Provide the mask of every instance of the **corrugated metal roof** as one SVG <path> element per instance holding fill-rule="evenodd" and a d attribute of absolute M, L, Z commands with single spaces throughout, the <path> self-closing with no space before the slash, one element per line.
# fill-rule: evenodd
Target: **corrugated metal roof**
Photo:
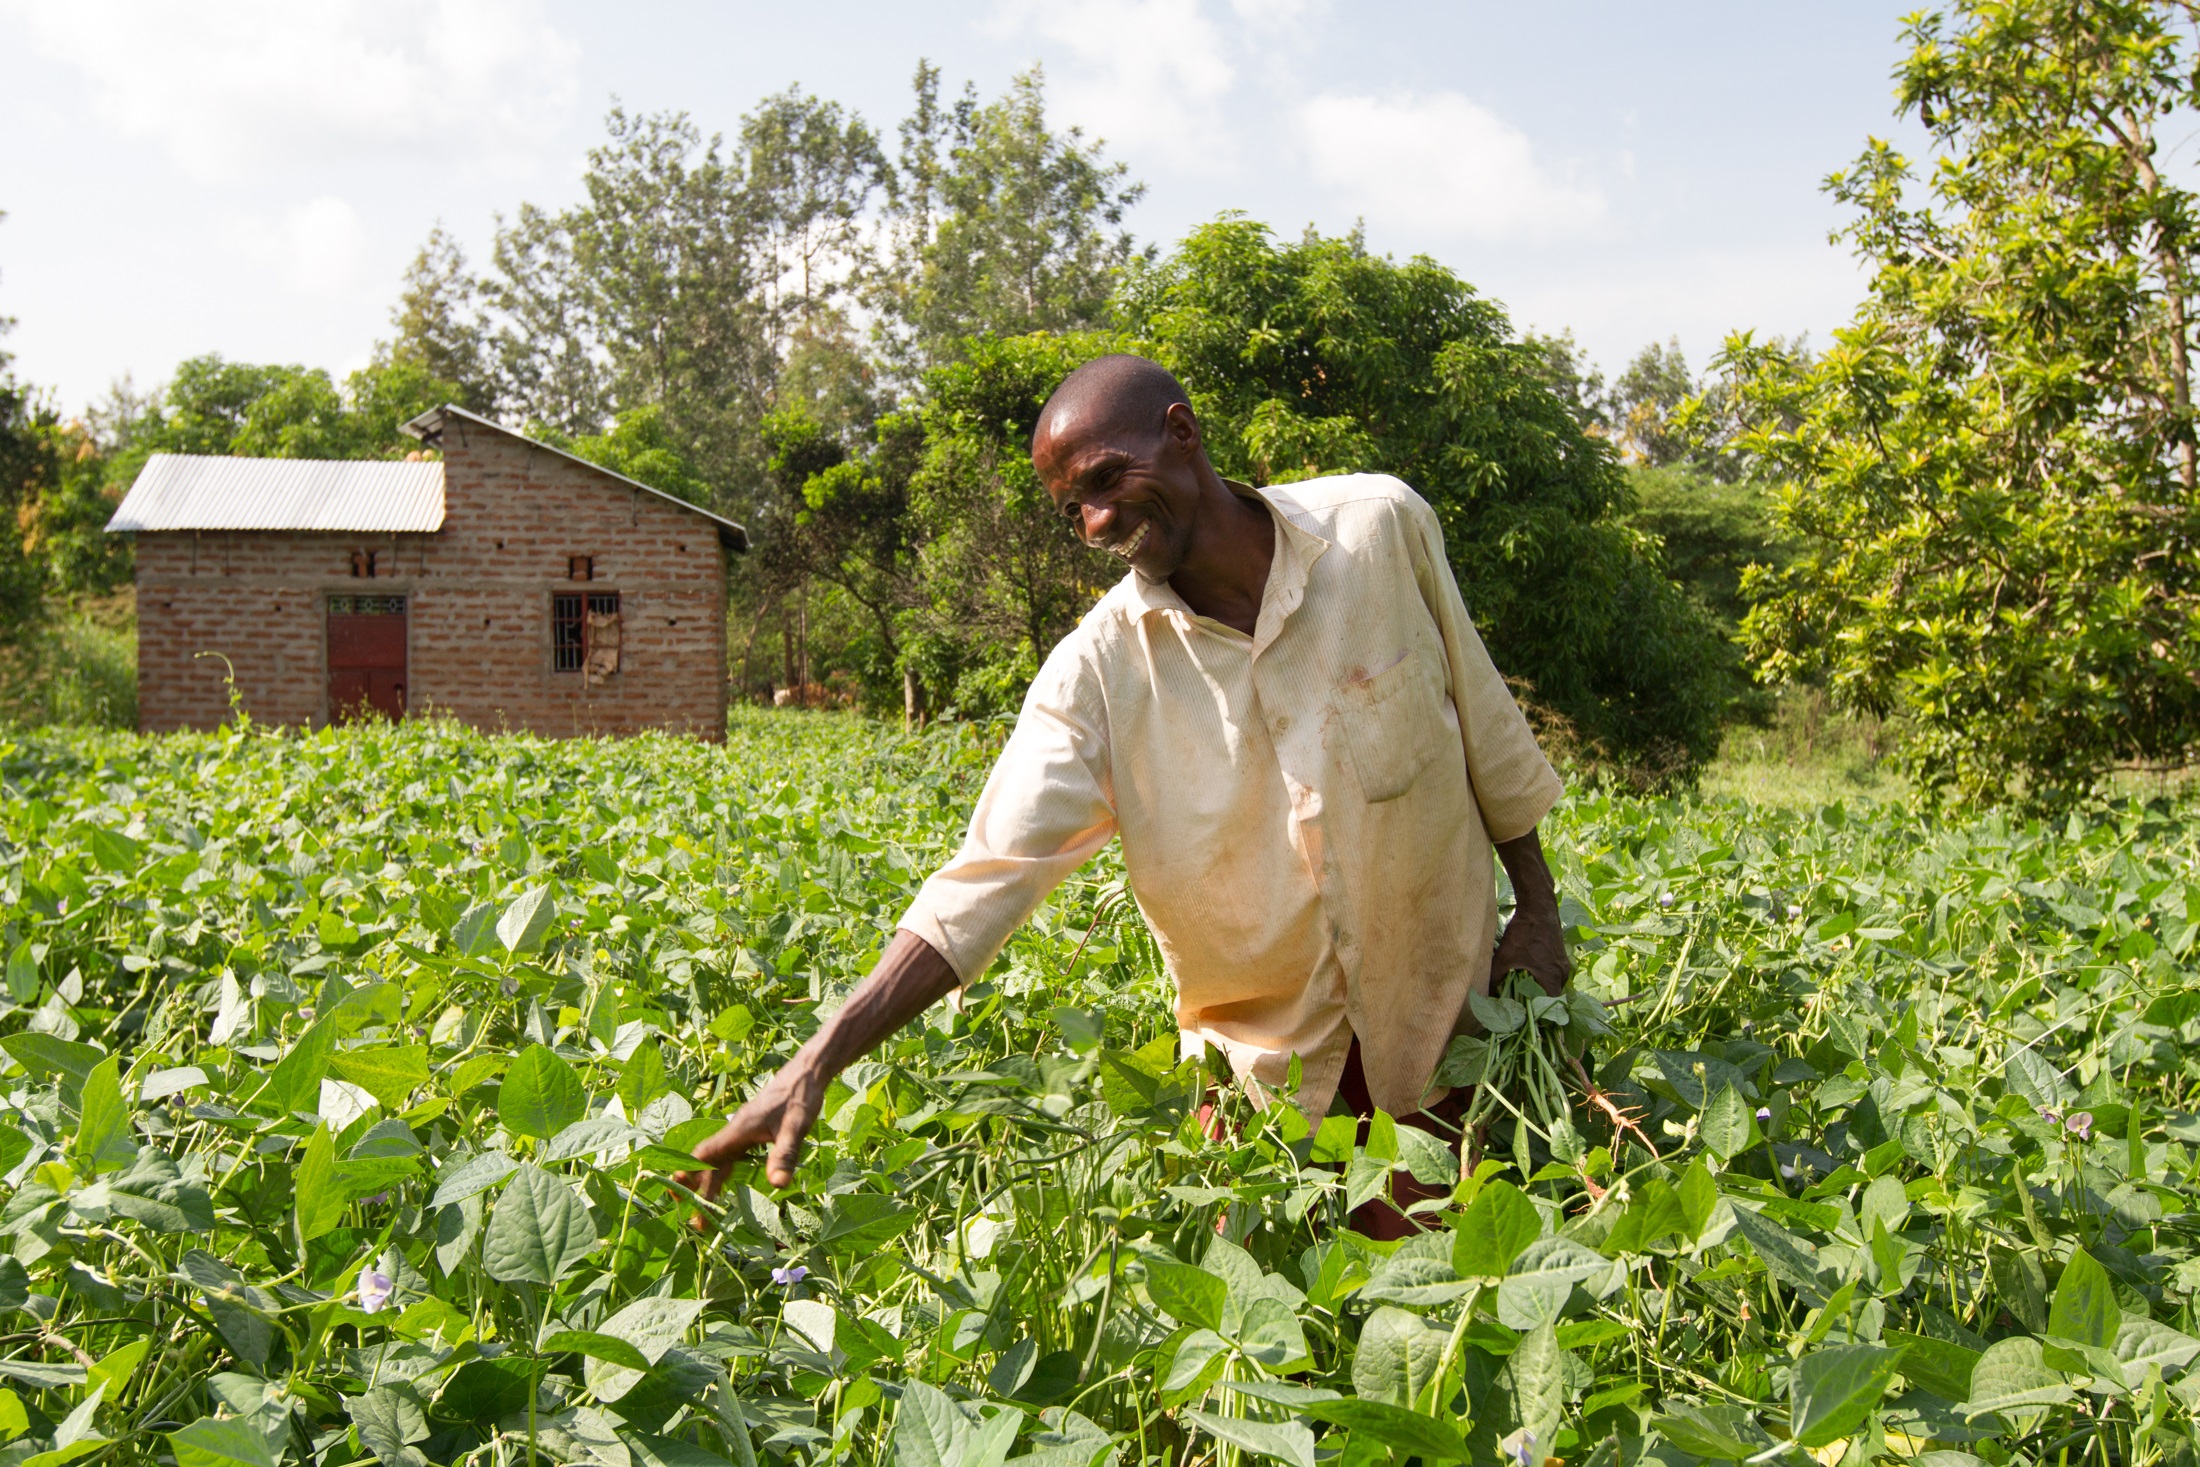
<path fill-rule="evenodd" d="M 425 443 L 438 446 L 451 419 L 481 427 L 522 441 L 688 510 L 716 523 L 722 543 L 737 551 L 746 551 L 751 548 L 748 532 L 741 524 L 656 487 L 642 483 L 601 465 L 518 432 L 456 405 L 448 405 L 425 412 L 402 426 L 404 432 Z"/>
<path fill-rule="evenodd" d="M 107 531 L 288 530 L 348 532 L 433 532 L 441 527 L 445 515 L 443 465 L 438 462 L 308 460 L 167 454 L 151 455 L 107 527 Z"/>

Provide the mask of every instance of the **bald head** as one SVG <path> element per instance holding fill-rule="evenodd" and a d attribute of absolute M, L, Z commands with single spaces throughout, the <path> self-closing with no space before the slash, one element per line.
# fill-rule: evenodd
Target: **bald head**
<path fill-rule="evenodd" d="M 1131 354 L 1110 354 L 1087 362 L 1065 377 L 1043 407 L 1034 431 L 1035 447 L 1042 439 L 1068 436 L 1081 439 L 1125 431 L 1142 436 L 1158 433 L 1170 406 L 1190 403 L 1188 394 L 1176 378 L 1156 362 Z"/>

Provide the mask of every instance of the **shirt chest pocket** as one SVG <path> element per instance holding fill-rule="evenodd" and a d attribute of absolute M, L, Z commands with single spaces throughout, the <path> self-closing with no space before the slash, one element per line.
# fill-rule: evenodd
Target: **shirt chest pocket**
<path fill-rule="evenodd" d="M 1442 695 L 1421 659 L 1408 653 L 1392 666 L 1368 678 L 1347 682 L 1337 691 L 1336 702 L 1350 758 L 1368 803 L 1380 803 L 1405 794 L 1445 746 L 1447 732 L 1437 704 Z"/>

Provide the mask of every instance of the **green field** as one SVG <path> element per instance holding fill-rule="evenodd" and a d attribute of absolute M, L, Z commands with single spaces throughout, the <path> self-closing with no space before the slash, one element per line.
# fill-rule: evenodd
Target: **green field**
<path fill-rule="evenodd" d="M 111 734 L 0 734 L 7 1117 L 0 1129 L 0 1463 L 2193 1462 L 2200 988 L 2187 987 L 2200 895 L 2188 808 L 2117 806 L 2089 818 L 1926 820 L 1896 805 L 1572 798 L 1546 829 L 1576 947 L 1580 987 L 1607 1003 L 1585 1070 L 1631 1121 L 1583 1099 L 1564 1124 L 1495 1125 L 1437 1228 L 1393 1251 L 1341 1231 L 1346 1203 L 1444 1165 L 1430 1137 L 1402 1116 L 1355 1147 L 1349 1125 L 1240 1112 L 1227 1143 L 1189 1118 L 1206 1082 L 1178 1060 L 1166 988 L 1110 855 L 1075 880 L 1011 946 L 989 978 L 845 1076 L 796 1185 L 782 1193 L 750 1174 L 698 1228 L 670 1180 L 684 1152 L 816 1026 L 958 834 L 999 730 L 904 735 L 830 716 L 738 714 L 726 747 L 491 738 L 435 726 L 139 739 Z M 1599 1011 L 1486 1005 L 1499 1050 L 1578 1044 Z"/>

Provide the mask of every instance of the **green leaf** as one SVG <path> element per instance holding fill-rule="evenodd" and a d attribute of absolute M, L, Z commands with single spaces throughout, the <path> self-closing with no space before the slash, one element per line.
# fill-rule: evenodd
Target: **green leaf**
<path fill-rule="evenodd" d="M 49 1364 L 33 1360 L 0 1358 L 0 1375 L 40 1388 L 65 1388 L 85 1385 L 88 1372 L 80 1365 Z"/>
<path fill-rule="evenodd" d="M 1509 997 L 1473 994 L 1469 998 L 1470 1009 L 1476 1019 L 1489 1034 L 1496 1035 L 1508 1034 L 1519 1030 L 1527 1022 L 1527 1010 L 1521 1003 Z"/>
<path fill-rule="evenodd" d="M 1900 1373 L 1913 1383 L 1952 1403 L 1968 1400 L 1972 1390 L 1972 1378 L 1981 1353 L 1952 1341 L 1890 1329 L 1882 1335 L 1885 1343 L 1901 1352 Z"/>
<path fill-rule="evenodd" d="M 1717 1184 L 1700 1157 L 1693 1160 L 1684 1173 L 1675 1191 L 1682 1213 L 1683 1236 L 1691 1242 L 1698 1240 L 1714 1215 L 1719 1199 Z"/>
<path fill-rule="evenodd" d="M 1772 1276 L 1794 1288 L 1809 1303 L 1824 1304 L 1827 1296 L 1819 1281 L 1815 1247 L 1761 1214 L 1739 1205 L 1732 1208 L 1736 1230 Z"/>
<path fill-rule="evenodd" d="M 1618 1265 L 1573 1240 L 1554 1236 L 1537 1240 L 1524 1251 L 1498 1289 L 1498 1320 L 1512 1329 L 1529 1330 L 1561 1318 L 1576 1286 L 1599 1285 L 1607 1293 Z"/>
<path fill-rule="evenodd" d="M 532 1165 L 521 1165 L 499 1195 L 482 1246 L 482 1262 L 490 1276 L 504 1282 L 552 1284 L 596 1246 L 597 1234 L 588 1208 L 565 1181 Z"/>
<path fill-rule="evenodd" d="M 23 1031 L 0 1038 L 0 1048 L 33 1075 L 42 1079 L 60 1077 L 79 1089 L 105 1055 L 94 1046 L 42 1033 Z"/>
<path fill-rule="evenodd" d="M 1717 1461 L 1741 1461 L 1753 1457 L 1772 1440 L 1746 1408 L 1730 1403 L 1701 1404 L 1670 1402 L 1665 1412 L 1654 1418 L 1652 1423 L 1665 1440 L 1685 1453 Z"/>
<path fill-rule="evenodd" d="M 326 1077 L 329 1059 L 335 1040 L 334 1027 L 325 1017 L 307 1029 L 284 1057 L 274 1066 L 257 1098 L 259 1103 L 284 1116 L 317 1112 L 320 1082 Z"/>
<path fill-rule="evenodd" d="M 1300 1408 L 1304 1414 L 1318 1421 L 1345 1427 L 1358 1437 L 1369 1438 L 1396 1449 L 1401 1458 L 1410 1454 L 1431 1462 L 1468 1460 L 1468 1449 L 1457 1428 L 1447 1420 L 1436 1419 L 1382 1401 L 1352 1398 L 1310 1403 Z"/>
<path fill-rule="evenodd" d="M 1148 1259 L 1146 1263 L 1146 1288 L 1155 1305 L 1177 1321 L 1197 1328 L 1215 1330 L 1221 1328 L 1228 1291 L 1224 1280 L 1206 1270 L 1170 1260 Z"/>
<path fill-rule="evenodd" d="M 2123 1365 L 2128 1379 L 2140 1380 L 2149 1366 L 2159 1369 L 2165 1379 L 2173 1377 L 2200 1354 L 2200 1340 L 2149 1318 L 2125 1316 L 2121 1321 L 2113 1353 Z M 1949 1396 L 1950 1400 L 1962 1400 L 1963 1396 Z"/>
<path fill-rule="evenodd" d="M 617 1093 L 629 1119 L 637 1118 L 650 1102 L 672 1091 L 673 1087 L 656 1040 L 652 1037 L 644 1040 L 632 1052 L 622 1066 L 617 1086 Z"/>
<path fill-rule="evenodd" d="M 38 960 L 33 956 L 31 941 L 26 938 L 17 945 L 6 964 L 5 981 L 9 993 L 18 1004 L 28 1005 L 36 997 L 42 982 Z"/>
<path fill-rule="evenodd" d="M 2037 1419 L 2045 1407 L 2074 1400 L 2074 1391 L 2062 1375 L 2045 1364 L 2040 1340 L 2019 1336 L 1996 1341 L 1983 1352 L 1972 1374 L 1972 1395 L 1963 1408 L 1966 1416 L 1972 1418 L 1991 1413 L 2005 1417 L 2019 1432 L 2030 1429 L 2019 1424 Z"/>
<path fill-rule="evenodd" d="M 585 1368 L 585 1382 L 601 1401 L 615 1402 L 625 1395 L 682 1337 L 703 1309 L 702 1301 L 649 1297 L 628 1304 L 598 1326 L 599 1332 L 627 1344 L 641 1360 L 641 1365 L 600 1355 L 591 1355 Z"/>
<path fill-rule="evenodd" d="M 1858 1432 L 1882 1398 L 1901 1358 L 1900 1352 L 1868 1343 L 1817 1349 L 1800 1358 L 1791 1377 L 1791 1434 L 1805 1448 L 1819 1448 Z"/>
<path fill-rule="evenodd" d="M 426 1456 L 411 1444 L 428 1438 L 429 1432 L 422 1409 L 408 1388 L 380 1384 L 357 1397 L 344 1397 L 344 1404 L 361 1442 L 384 1467 L 428 1467 Z"/>
<path fill-rule="evenodd" d="M 1293 1307 L 1280 1298 L 1264 1295 L 1252 1299 L 1245 1305 L 1243 1318 L 1238 1327 L 1237 1340 L 1244 1353 L 1272 1374 L 1302 1367 L 1310 1355 L 1302 1328 Z"/>
<path fill-rule="evenodd" d="M 308 1139 L 294 1175 L 295 1205 L 299 1238 L 303 1241 L 310 1241 L 328 1233 L 340 1223 L 350 1199 L 338 1174 L 332 1138 L 326 1123 L 319 1125 Z"/>
<path fill-rule="evenodd" d="M 1278 1423 L 1226 1416 L 1203 1410 L 1191 1410 L 1184 1413 L 1187 1418 L 1219 1440 L 1249 1452 L 1285 1463 L 1290 1467 L 1315 1467 L 1315 1445 L 1311 1430 L 1298 1422 Z"/>
<path fill-rule="evenodd" d="M 506 1129 L 516 1134 L 542 1139 L 550 1138 L 586 1113 L 586 1097 L 580 1078 L 566 1061 L 546 1046 L 539 1043 L 531 1045 L 514 1060 L 505 1076 L 498 1097 L 497 1112 Z"/>
<path fill-rule="evenodd" d="M 544 1337 L 538 1348 L 538 1354 L 547 1355 L 568 1352 L 580 1354 L 592 1363 L 601 1362 L 624 1368 L 638 1381 L 646 1374 L 651 1362 L 629 1342 L 606 1334 L 582 1330 L 563 1330 Z"/>
<path fill-rule="evenodd" d="M 551 899 L 548 885 L 527 890 L 508 905 L 496 922 L 496 934 L 506 949 L 514 954 L 531 951 L 538 947 L 557 916 L 556 903 Z"/>
<path fill-rule="evenodd" d="M 1364 1324 L 1352 1367 L 1352 1385 L 1357 1396 L 1409 1408 L 1433 1378 L 1448 1341 L 1447 1333 L 1431 1326 L 1419 1316 L 1387 1304 L 1377 1309 Z"/>
<path fill-rule="evenodd" d="M 432 1209 L 440 1209 L 463 1201 L 502 1183 L 518 1169 L 520 1162 L 503 1152 L 489 1152 L 468 1158 L 446 1168 L 437 1178 L 437 1188 L 430 1205 Z"/>
<path fill-rule="evenodd" d="M 638 1467 L 732 1467 L 726 1459 L 701 1447 L 680 1439 L 644 1433 L 624 1433 L 620 1440 L 629 1448 L 630 1460 Z"/>
<path fill-rule="evenodd" d="M 461 957 L 480 958 L 488 953 L 496 935 L 496 909 L 491 903 L 479 903 L 469 908 L 458 920 L 450 931 L 450 940 L 453 948 Z"/>
<path fill-rule="evenodd" d="M 420 1046 L 379 1046 L 361 1049 L 335 1051 L 329 1057 L 328 1068 L 337 1078 L 364 1089 L 389 1111 L 401 1111 L 412 1094 L 429 1081 L 428 1049 Z"/>
<path fill-rule="evenodd" d="M 1346 1167 L 1345 1205 L 1348 1211 L 1356 1210 L 1365 1204 L 1386 1195 L 1392 1168 L 1389 1162 L 1362 1150 L 1355 1153 Z"/>
<path fill-rule="evenodd" d="M 205 1417 L 167 1435 L 178 1467 L 276 1467 L 276 1460 L 263 1434 L 248 1417 L 219 1418 Z"/>
<path fill-rule="evenodd" d="M 1179 1341 L 1159 1382 L 1159 1394 L 1163 1407 L 1173 1408 L 1189 1401 L 1204 1398 L 1220 1375 L 1228 1359 L 1231 1346 L 1211 1328 L 1191 1331 Z"/>
<path fill-rule="evenodd" d="M 102 1356 L 87 1372 L 89 1385 L 117 1396 L 140 1367 L 150 1350 L 152 1341 L 141 1339 L 119 1347 Z"/>
<path fill-rule="evenodd" d="M 110 1055 L 94 1066 L 81 1085 L 79 1129 L 71 1151 L 94 1173 L 126 1167 L 135 1158 L 136 1148 L 130 1137 L 130 1109 L 120 1091 L 118 1057 Z"/>
<path fill-rule="evenodd" d="M 2082 1248 L 2075 1251 L 2065 1267 L 2052 1298 L 2046 1333 L 2082 1345 L 2105 1347 L 2115 1344 L 2121 1317 L 2111 1279 L 2101 1264 Z"/>
<path fill-rule="evenodd" d="M 1401 1124 L 1395 1128 L 1400 1164 L 1420 1183 L 1426 1186 L 1451 1187 L 1459 1181 L 1460 1158 L 1443 1140 L 1414 1126 Z"/>
<path fill-rule="evenodd" d="M 1498 1384 L 1509 1393 L 1513 1420 L 1533 1438 L 1538 1457 L 1551 1455 L 1568 1396 L 1568 1362 L 1566 1353 L 1557 1345 L 1555 1324 L 1547 1320 L 1523 1336 L 1499 1373 Z"/>
<path fill-rule="evenodd" d="M 1352 1157 L 1357 1135 L 1357 1123 L 1353 1117 L 1341 1113 L 1324 1117 L 1311 1142 L 1308 1160 L 1322 1164 L 1335 1164 L 1347 1162 Z"/>
<path fill-rule="evenodd" d="M 962 1467 L 963 1443 L 970 1433 L 970 1426 L 955 1403 L 935 1387 L 914 1378 L 904 1383 L 894 1423 L 893 1448 L 897 1467 Z"/>
<path fill-rule="evenodd" d="M 1989 1268 L 1996 1296 L 2014 1319 L 2025 1328 L 2038 1334 L 2049 1328 L 2045 1273 L 2037 1257 L 2033 1252 L 1997 1246 L 1990 1255 Z"/>
<path fill-rule="evenodd" d="M 1458 1227 L 1453 1246 L 1453 1269 L 1461 1278 L 1503 1278 L 1526 1247 L 1543 1234 L 1543 1215 L 1518 1187 L 1500 1179 L 1488 1182 L 1476 1197 Z"/>
<path fill-rule="evenodd" d="M 1732 1083 L 1727 1083 L 1713 1096 L 1702 1112 L 1699 1135 L 1706 1148 L 1723 1162 L 1730 1162 L 1762 1140 L 1749 1103 Z"/>
<path fill-rule="evenodd" d="M 445 1382 L 435 1401 L 438 1414 L 447 1419 L 487 1425 L 506 1415 L 524 1410 L 533 1383 L 534 1362 L 522 1357 L 507 1355 L 489 1359 L 473 1359 L 459 1366 Z"/>
<path fill-rule="evenodd" d="M 119 832 L 101 827 L 93 829 L 90 845 L 94 860 L 101 869 L 113 874 L 126 875 L 133 873 L 138 869 L 143 848 L 140 842 Z"/>

